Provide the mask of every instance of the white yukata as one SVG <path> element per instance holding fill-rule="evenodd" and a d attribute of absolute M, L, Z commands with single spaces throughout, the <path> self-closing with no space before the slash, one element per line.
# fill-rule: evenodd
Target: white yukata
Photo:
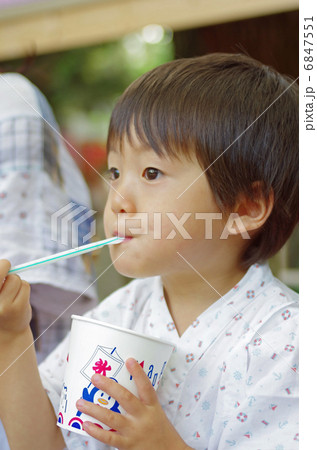
<path fill-rule="evenodd" d="M 252 265 L 242 279 L 234 288 L 204 311 L 179 338 L 165 301 L 160 277 L 135 280 L 111 295 L 86 316 L 174 342 L 176 348 L 167 365 L 157 392 L 161 404 L 167 416 L 186 443 L 194 449 L 223 450 L 233 448 L 248 450 L 292 450 L 298 448 L 298 323 L 298 299 L 296 294 L 273 276 L 267 264 L 257 265 Z M 68 342 L 66 338 L 40 367 L 43 383 L 57 414 L 67 353 Z M 92 450 L 100 450 L 110 448 L 94 439 L 63 430 L 65 442 L 68 449 L 86 448 Z"/>

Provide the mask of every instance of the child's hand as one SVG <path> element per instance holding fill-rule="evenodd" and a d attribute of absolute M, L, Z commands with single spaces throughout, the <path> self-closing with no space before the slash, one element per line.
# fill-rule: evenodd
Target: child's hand
<path fill-rule="evenodd" d="M 29 302 L 30 292 L 30 285 L 25 281 L 21 280 L 19 276 L 14 274 L 7 274 L 11 266 L 8 260 L 0 260 L 0 334 L 6 334 L 12 336 L 12 334 L 18 334 L 26 329 L 29 325 L 32 314 L 31 307 Z"/>
<path fill-rule="evenodd" d="M 159 403 L 155 392 L 150 381 L 141 367 L 135 360 L 130 358 L 126 361 L 126 366 L 133 377 L 136 384 L 140 399 L 114 381 L 104 376 L 96 375 L 92 376 L 92 381 L 95 386 L 105 392 L 118 401 L 127 413 L 125 416 L 81 399 L 75 404 L 79 410 L 97 419 L 118 432 L 107 431 L 102 429 L 90 422 L 84 422 L 84 428 L 87 433 L 100 441 L 104 443 L 122 450 L 160 450 L 165 449 L 182 450 L 189 449 L 167 418 Z"/>

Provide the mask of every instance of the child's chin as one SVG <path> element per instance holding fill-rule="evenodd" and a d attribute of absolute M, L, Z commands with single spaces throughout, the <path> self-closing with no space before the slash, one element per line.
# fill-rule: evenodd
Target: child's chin
<path fill-rule="evenodd" d="M 117 272 L 123 276 L 124 276 L 128 278 L 141 278 L 150 277 L 156 275 L 149 270 L 149 268 L 144 268 L 138 267 L 136 263 L 132 266 L 125 264 L 124 264 L 118 260 L 114 263 L 114 266 Z"/>

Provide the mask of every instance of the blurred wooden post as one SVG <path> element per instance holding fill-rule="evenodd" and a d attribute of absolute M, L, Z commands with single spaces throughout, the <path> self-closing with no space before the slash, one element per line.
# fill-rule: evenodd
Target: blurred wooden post
<path fill-rule="evenodd" d="M 6 60 L 23 57 L 28 55 L 55 52 L 72 48 L 95 44 L 117 39 L 130 32 L 136 31 L 148 24 L 159 24 L 170 27 L 174 30 L 181 30 L 272 14 L 298 9 L 298 0 L 292 0 L 224 0 L 220 1 L 202 0 L 119 0 L 90 1 L 78 0 L 47 0 L 43 2 L 39 2 L 7 8 L 0 8 L 0 60 Z"/>

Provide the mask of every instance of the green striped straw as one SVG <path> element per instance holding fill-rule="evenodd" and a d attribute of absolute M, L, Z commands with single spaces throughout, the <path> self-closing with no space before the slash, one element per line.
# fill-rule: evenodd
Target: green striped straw
<path fill-rule="evenodd" d="M 114 237 L 109 239 L 103 240 L 82 246 L 64 251 L 56 254 L 45 257 L 22 264 L 12 268 L 8 273 L 15 273 L 20 272 L 34 268 L 44 264 L 48 264 L 53 263 L 58 260 L 70 258 L 90 252 L 96 249 L 107 245 L 114 244 L 118 244 L 124 241 L 124 237 Z"/>

